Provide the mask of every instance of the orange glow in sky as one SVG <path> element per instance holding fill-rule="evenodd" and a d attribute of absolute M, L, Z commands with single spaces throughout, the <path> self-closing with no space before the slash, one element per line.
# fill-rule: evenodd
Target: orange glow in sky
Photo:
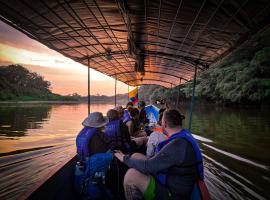
<path fill-rule="evenodd" d="M 44 77 L 44 79 L 50 81 L 52 86 L 52 92 L 64 95 L 75 93 L 75 92 L 81 95 L 87 95 L 87 67 L 70 59 L 32 39 L 1 21 L 0 22 L 0 66 L 11 64 L 20 64 L 30 70 L 36 72 Z M 114 95 L 114 80 L 110 77 L 91 69 L 91 94 Z M 117 82 L 117 93 L 127 93 L 127 85 L 121 82 Z"/>

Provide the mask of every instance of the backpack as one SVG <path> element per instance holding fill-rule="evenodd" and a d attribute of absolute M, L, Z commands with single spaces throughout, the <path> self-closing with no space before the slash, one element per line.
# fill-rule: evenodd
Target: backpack
<path fill-rule="evenodd" d="M 111 162 L 113 158 L 113 153 L 97 153 L 90 156 L 90 153 L 88 149 L 88 146 L 92 137 L 96 132 L 96 128 L 84 127 L 78 135 L 76 139 L 78 161 L 75 168 L 75 176 L 74 185 L 76 192 L 86 199 L 112 199 L 112 194 L 110 190 L 106 186 L 106 176 Z"/>

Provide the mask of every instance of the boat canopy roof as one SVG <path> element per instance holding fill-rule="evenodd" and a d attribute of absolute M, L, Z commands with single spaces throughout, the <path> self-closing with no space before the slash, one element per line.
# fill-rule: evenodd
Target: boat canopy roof
<path fill-rule="evenodd" d="M 148 84 L 157 84 L 166 87 L 173 87 L 193 78 L 194 70 L 196 65 L 199 73 L 214 65 L 259 30 L 269 23 L 270 5 L 270 0 L 134 0 L 10 0 L 0 0 L 0 19 L 16 28 L 32 38 L 70 58 L 127 84 L 132 86 Z"/>

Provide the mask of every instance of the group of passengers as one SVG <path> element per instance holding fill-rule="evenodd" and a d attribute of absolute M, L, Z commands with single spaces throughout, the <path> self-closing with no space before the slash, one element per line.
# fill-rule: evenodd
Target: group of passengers
<path fill-rule="evenodd" d="M 76 138 L 78 157 L 85 155 L 90 156 L 99 153 L 107 152 L 108 150 L 113 152 L 115 157 L 122 163 L 129 167 L 124 177 L 124 191 L 126 199 L 190 199 L 191 194 L 195 183 L 198 178 L 203 178 L 202 163 L 200 152 L 197 143 L 190 136 L 189 132 L 182 128 L 182 121 L 184 118 L 177 109 L 169 109 L 167 106 L 159 110 L 159 118 L 158 123 L 149 123 L 145 109 L 145 102 L 141 101 L 136 108 L 130 101 L 125 108 L 119 106 L 109 110 L 106 117 L 99 112 L 92 112 L 83 122 L 84 129 L 79 134 Z M 87 150 L 82 147 L 85 142 L 89 145 Z M 90 128 L 95 131 L 88 131 L 87 128 Z"/>

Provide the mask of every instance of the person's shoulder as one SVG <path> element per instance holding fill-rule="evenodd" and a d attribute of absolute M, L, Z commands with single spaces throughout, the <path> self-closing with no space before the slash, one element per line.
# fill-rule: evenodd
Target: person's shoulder
<path fill-rule="evenodd" d="M 157 138 L 159 133 L 155 132 L 153 132 L 149 135 L 149 139 Z"/>
<path fill-rule="evenodd" d="M 125 129 L 123 130 L 127 129 L 127 124 L 122 121 L 120 121 L 120 129 Z"/>
<path fill-rule="evenodd" d="M 171 145 L 179 146 L 186 145 L 189 143 L 186 139 L 182 138 L 178 138 L 174 139 L 172 142 L 171 140 Z"/>

